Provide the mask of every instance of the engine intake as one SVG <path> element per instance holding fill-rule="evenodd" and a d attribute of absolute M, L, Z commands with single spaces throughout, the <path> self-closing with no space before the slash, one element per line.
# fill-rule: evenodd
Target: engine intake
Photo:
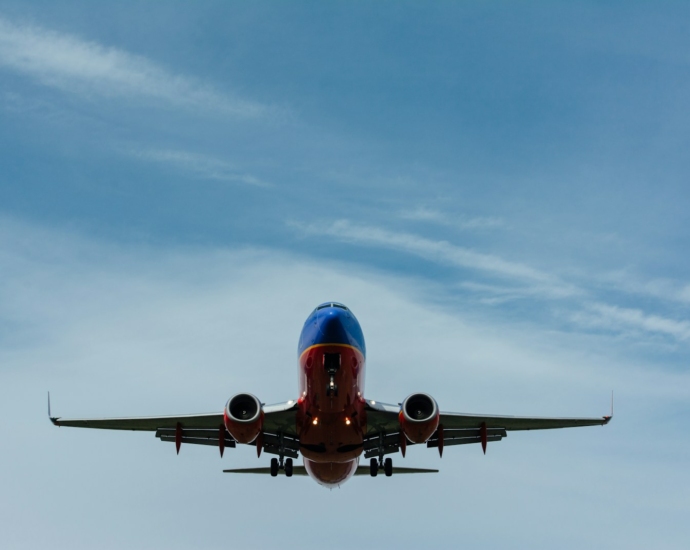
<path fill-rule="evenodd" d="M 263 426 L 263 413 L 260 401 L 252 394 L 244 393 L 246 394 L 238 394 L 229 399 L 224 410 L 224 422 L 227 430 L 238 443 L 250 443 L 255 440 L 261 431 Z"/>
<path fill-rule="evenodd" d="M 427 394 L 420 393 L 410 395 L 403 401 L 401 410 L 399 416 L 401 430 L 409 441 L 413 443 L 424 443 L 431 437 L 438 427 L 440 416 L 438 405 L 432 397 Z"/>

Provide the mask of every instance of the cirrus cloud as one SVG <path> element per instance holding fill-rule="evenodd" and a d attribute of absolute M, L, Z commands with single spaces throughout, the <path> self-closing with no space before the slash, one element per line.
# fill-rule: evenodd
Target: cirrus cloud
<path fill-rule="evenodd" d="M 268 108 L 254 101 L 238 98 L 222 92 L 196 78 L 174 73 L 143 56 L 130 53 L 121 49 L 106 46 L 94 41 L 84 40 L 76 36 L 31 25 L 16 24 L 0 16 L 0 66 L 33 78 L 44 85 L 82 96 L 114 98 L 139 99 L 161 102 L 170 106 L 210 110 L 228 115 L 243 117 L 256 117 L 266 112 Z"/>

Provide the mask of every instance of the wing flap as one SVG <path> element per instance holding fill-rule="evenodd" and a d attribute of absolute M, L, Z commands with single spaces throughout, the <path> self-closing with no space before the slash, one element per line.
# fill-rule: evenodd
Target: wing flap
<path fill-rule="evenodd" d="M 218 447 L 219 443 L 218 438 L 214 439 L 187 437 L 183 436 L 181 439 L 181 443 L 186 444 L 191 444 L 204 445 Z M 161 441 L 170 442 L 176 442 L 176 439 L 174 435 L 162 435 L 158 436 Z M 236 443 L 234 440 L 226 438 L 224 442 L 225 448 L 236 448 Z"/>
<path fill-rule="evenodd" d="M 214 429 L 183 429 L 182 432 L 183 437 L 208 439 L 213 440 L 217 443 L 219 439 L 219 428 Z M 156 430 L 155 437 L 168 436 L 175 436 L 176 429 L 172 428 L 161 428 Z M 223 428 L 224 436 L 226 440 L 234 441 L 228 432 Z"/>
<path fill-rule="evenodd" d="M 472 437 L 458 438 L 446 440 L 444 436 L 444 447 L 457 445 L 468 444 L 481 443 L 481 437 Z M 429 448 L 438 448 L 439 444 L 438 438 L 435 440 L 431 440 L 427 441 L 426 446 Z M 500 436 L 487 436 L 487 442 L 494 442 L 499 441 L 503 438 Z"/>
<path fill-rule="evenodd" d="M 215 429 L 217 435 L 217 430 L 223 423 L 223 413 L 211 413 L 209 414 L 196 414 L 176 416 L 130 417 L 90 419 L 73 419 L 51 418 L 52 423 L 57 426 L 120 430 L 143 431 L 155 431 L 162 428 L 175 429 L 178 423 L 185 429 Z"/>
<path fill-rule="evenodd" d="M 441 412 L 440 423 L 447 429 L 477 429 L 485 422 L 487 429 L 497 428 L 512 431 L 536 430 L 605 425 L 610 421 L 610 416 L 583 418 L 560 418 L 538 417 L 501 416 L 487 415 L 476 415 Z"/>

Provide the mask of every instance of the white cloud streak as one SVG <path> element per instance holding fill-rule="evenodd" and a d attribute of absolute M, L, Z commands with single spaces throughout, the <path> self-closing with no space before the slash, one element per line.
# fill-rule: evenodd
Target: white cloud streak
<path fill-rule="evenodd" d="M 438 241 L 403 232 L 395 232 L 375 226 L 353 223 L 348 220 L 339 220 L 328 225 L 306 225 L 294 221 L 288 224 L 308 234 L 329 236 L 348 243 L 398 250 L 436 263 L 474 270 L 514 283 L 509 286 L 501 286 L 483 281 L 461 281 L 458 287 L 484 296 L 478 300 L 482 303 L 494 306 L 515 300 L 529 298 L 537 299 L 562 300 L 575 297 L 580 299 L 595 294 L 596 289 L 573 285 L 556 276 L 517 262 L 509 261 L 494 255 L 481 253 L 443 241 Z M 568 314 L 571 320 L 583 327 L 607 330 L 630 336 L 642 332 L 649 334 L 662 334 L 680 341 L 690 341 L 690 323 L 658 315 L 649 315 L 638 309 L 623 308 L 601 302 L 582 305 L 578 299 Z M 656 288 L 660 285 L 649 284 L 649 288 Z M 665 296 L 669 293 L 658 291 Z"/>
<path fill-rule="evenodd" d="M 573 317 L 576 322 L 590 327 L 617 330 L 624 328 L 666 335 L 681 341 L 690 341 L 690 321 L 680 321 L 656 315 L 649 315 L 638 309 L 625 308 L 599 303 L 589 305 L 590 313 L 578 314 Z"/>
<path fill-rule="evenodd" d="M 554 297 L 565 297 L 574 295 L 580 292 L 577 288 L 561 281 L 556 277 L 521 263 L 505 260 L 497 256 L 478 252 L 443 241 L 436 241 L 405 232 L 395 232 L 374 226 L 352 223 L 348 220 L 339 220 L 327 226 L 311 226 L 293 222 L 290 224 L 310 234 L 328 235 L 345 242 L 371 246 L 376 246 L 398 250 L 432 261 L 453 266 L 481 271 L 500 277 L 519 280 L 539 286 L 540 293 Z"/>
<path fill-rule="evenodd" d="M 690 305 L 690 284 L 682 283 L 668 279 L 654 279 L 647 281 L 643 281 L 638 277 L 626 270 L 622 270 L 611 273 L 607 273 L 597 279 L 608 285 L 613 289 L 631 294 L 655 298 L 685 306 Z"/>
<path fill-rule="evenodd" d="M 494 217 L 478 217 L 452 216 L 437 210 L 424 207 L 420 207 L 415 209 L 400 211 L 400 218 L 405 220 L 426 222 L 449 227 L 456 227 L 461 229 L 474 230 L 491 229 L 504 226 L 504 222 L 500 218 Z"/>
<path fill-rule="evenodd" d="M 250 174 L 241 173 L 231 164 L 216 158 L 180 150 L 147 150 L 143 151 L 131 150 L 130 154 L 144 160 L 155 162 L 176 169 L 182 169 L 200 178 L 235 183 L 240 183 L 260 187 L 270 187 L 270 184 Z"/>
<path fill-rule="evenodd" d="M 170 106 L 209 110 L 229 115 L 244 117 L 256 117 L 268 109 L 256 102 L 231 97 L 196 79 L 173 73 L 142 56 L 129 53 L 120 49 L 105 46 L 93 41 L 86 41 L 74 36 L 31 25 L 18 25 L 0 16 L 0 65 L 33 78 L 45 85 L 67 92 L 89 97 L 124 98 L 162 102 Z"/>

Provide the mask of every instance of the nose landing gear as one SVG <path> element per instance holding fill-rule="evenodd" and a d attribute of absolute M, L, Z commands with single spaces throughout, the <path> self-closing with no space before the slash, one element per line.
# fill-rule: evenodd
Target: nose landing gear
<path fill-rule="evenodd" d="M 334 397 L 338 395 L 338 387 L 335 381 L 335 376 L 340 367 L 341 361 L 341 355 L 338 353 L 324 353 L 323 358 L 323 364 L 326 372 L 329 376 L 329 381 L 326 390 L 326 395 L 329 397 Z"/>

